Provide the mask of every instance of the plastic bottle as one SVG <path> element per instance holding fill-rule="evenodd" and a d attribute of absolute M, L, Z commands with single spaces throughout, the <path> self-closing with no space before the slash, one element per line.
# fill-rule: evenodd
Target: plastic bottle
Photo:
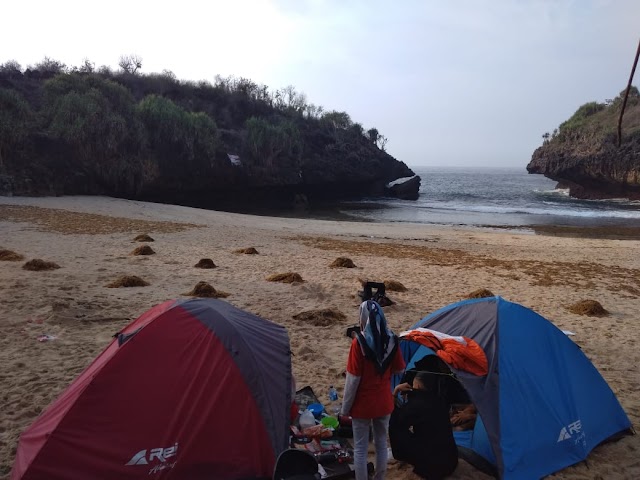
<path fill-rule="evenodd" d="M 330 385 L 329 390 L 329 400 L 332 401 L 336 401 L 338 398 L 338 394 L 336 390 L 333 385 Z"/>

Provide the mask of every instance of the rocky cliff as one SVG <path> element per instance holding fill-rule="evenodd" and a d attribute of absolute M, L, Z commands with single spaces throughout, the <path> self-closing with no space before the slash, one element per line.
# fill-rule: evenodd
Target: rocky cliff
<path fill-rule="evenodd" d="M 536 149 L 527 168 L 529 173 L 542 174 L 558 183 L 558 188 L 568 188 L 572 197 L 590 199 L 623 198 L 640 199 L 640 97 L 637 88 L 633 87 L 629 96 L 622 123 L 622 139 L 620 147 L 617 146 L 617 124 L 622 103 L 622 94 L 615 98 L 602 103 L 591 102 L 580 107 L 573 116 L 551 134 L 545 134 L 543 145 Z"/>
<path fill-rule="evenodd" d="M 135 75 L 121 73 L 68 70 L 21 70 L 0 65 L 0 195 L 41 195 L 96 194 L 213 208 L 235 208 L 259 204 L 285 208 L 319 202 L 368 196 L 401 195 L 405 198 L 417 198 L 419 178 L 414 178 L 403 190 L 386 188 L 388 182 L 415 175 L 410 168 L 387 153 L 377 129 L 366 131 L 344 112 L 326 112 L 311 104 L 291 87 L 270 93 L 267 88 L 245 79 L 218 79 L 215 85 L 205 82 L 181 82 L 167 74 Z"/>

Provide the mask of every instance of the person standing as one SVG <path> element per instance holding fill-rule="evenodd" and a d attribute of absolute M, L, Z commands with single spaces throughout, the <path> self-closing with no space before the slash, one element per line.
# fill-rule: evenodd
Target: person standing
<path fill-rule="evenodd" d="M 376 457 L 374 479 L 383 480 L 387 467 L 387 437 L 390 414 L 395 406 L 391 389 L 391 374 L 404 372 L 405 364 L 398 346 L 398 338 L 388 327 L 383 311 L 374 300 L 363 301 L 360 307 L 360 330 L 352 341 L 346 368 L 346 378 L 341 415 L 352 416 L 352 424 L 354 443 L 354 464 L 356 480 L 367 480 L 367 457 L 369 438 L 369 429 L 372 424 Z"/>

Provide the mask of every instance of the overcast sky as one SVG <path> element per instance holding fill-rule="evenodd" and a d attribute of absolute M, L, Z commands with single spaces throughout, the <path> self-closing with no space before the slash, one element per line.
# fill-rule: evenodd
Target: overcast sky
<path fill-rule="evenodd" d="M 615 97 L 626 85 L 640 35 L 640 0 L 511 1 L 493 0 L 388 1 L 346 0 L 109 1 L 23 0 L 3 3 L 0 36 L 0 63 L 14 58 L 25 67 L 47 56 L 77 66 L 86 57 L 98 64 L 116 66 L 120 55 L 134 53 L 142 57 L 144 73 L 170 69 L 181 79 L 212 80 L 216 74 L 243 76 L 276 89 L 291 84 L 307 95 L 309 102 L 345 112 L 366 128 L 374 126 L 390 140 L 386 150 L 409 165 L 496 166 L 525 167 L 545 130 L 550 132 L 585 102 Z"/>

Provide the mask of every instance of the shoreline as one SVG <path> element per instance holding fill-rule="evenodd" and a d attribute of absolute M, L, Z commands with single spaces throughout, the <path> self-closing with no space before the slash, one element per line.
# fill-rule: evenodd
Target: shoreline
<path fill-rule="evenodd" d="M 399 281 L 408 291 L 386 293 L 396 304 L 384 309 L 391 328 L 398 333 L 428 314 L 481 288 L 535 310 L 559 327 L 577 333 L 573 338 L 608 382 L 634 425 L 640 423 L 640 377 L 635 367 L 640 361 L 640 336 L 637 329 L 637 314 L 640 301 L 640 241 L 542 235 L 504 230 L 418 224 L 362 222 L 257 216 L 102 197 L 0 197 L 0 247 L 23 254 L 24 261 L 0 263 L 0 323 L 4 334 L 0 341 L 0 363 L 6 367 L 0 381 L 4 408 L 0 412 L 0 478 L 7 478 L 13 461 L 13 451 L 21 431 L 109 344 L 114 334 L 151 307 L 170 298 L 181 298 L 201 280 L 231 295 L 225 301 L 288 328 L 298 389 L 310 384 L 319 397 L 333 384 L 342 398 L 348 343 L 343 331 L 358 318 L 360 279 Z M 585 462 L 561 471 L 559 477 L 574 480 L 592 476 L 632 478 L 640 475 L 637 459 L 640 437 L 634 436 L 596 448 Z M 344 313 L 346 320 L 317 326 L 297 318 L 301 312 L 328 307 Z M 611 314 L 600 319 L 568 312 L 567 307 L 588 297 L 599 301 Z M 123 275 L 137 275 L 151 285 L 135 288 L 105 288 L 108 283 Z M 34 273 L 22 269 L 23 262 L 35 258 L 56 262 L 62 268 Z M 151 234 L 154 255 L 134 256 L 136 234 Z M 290 285 L 266 281 L 267 276 L 288 271 L 299 273 L 305 282 Z M 404 464 L 393 463 L 387 476 L 390 480 L 418 480 Z M 487 478 L 462 460 L 453 478 L 469 480 Z M 329 268 L 336 257 L 349 257 L 356 268 Z M 200 258 L 211 258 L 218 267 L 210 270 L 193 268 Z M 236 249 L 256 247 L 258 255 L 244 255 L 235 253 Z M 36 338 L 47 333 L 56 339 L 42 344 Z"/>

